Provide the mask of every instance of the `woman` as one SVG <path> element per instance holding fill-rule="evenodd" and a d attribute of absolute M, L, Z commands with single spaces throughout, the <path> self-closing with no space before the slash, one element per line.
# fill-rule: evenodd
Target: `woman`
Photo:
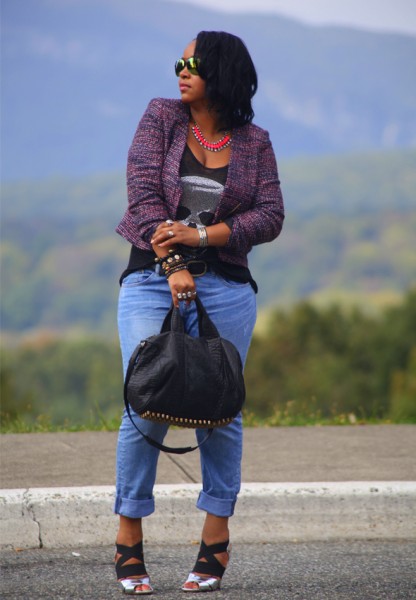
<path fill-rule="evenodd" d="M 248 269 L 247 256 L 253 245 L 271 241 L 280 233 L 284 215 L 275 157 L 267 132 L 251 124 L 254 114 L 250 102 L 257 89 L 256 71 L 246 47 L 238 37 L 222 32 L 201 32 L 187 47 L 174 67 L 179 80 L 180 100 L 153 99 L 140 122 L 129 151 L 127 172 L 128 207 L 116 231 L 132 244 L 128 267 L 122 276 L 118 321 L 124 373 L 131 354 L 140 340 L 157 333 L 172 302 L 180 308 L 188 333 L 197 336 L 198 324 L 194 299 L 197 293 L 222 337 L 229 339 L 238 348 L 244 365 L 256 317 L 255 284 Z M 200 448 L 203 486 L 196 505 L 206 513 L 198 559 L 182 589 L 188 593 L 217 590 L 228 562 L 229 519 L 232 515 L 240 487 L 240 469 L 242 449 L 242 422 L 240 414 L 231 424 L 216 429 L 208 441 Z M 142 519 L 154 511 L 153 489 L 159 451 L 147 443 L 124 414 L 119 434 L 117 453 L 117 484 L 115 512 L 120 515 L 120 528 L 117 536 L 116 571 L 124 590 L 128 594 L 148 594 L 153 592 L 144 564 L 142 545 Z M 143 432 L 162 442 L 169 425 L 145 421 L 135 415 L 136 422 Z M 205 436 L 204 430 L 195 430 L 198 441 Z"/>

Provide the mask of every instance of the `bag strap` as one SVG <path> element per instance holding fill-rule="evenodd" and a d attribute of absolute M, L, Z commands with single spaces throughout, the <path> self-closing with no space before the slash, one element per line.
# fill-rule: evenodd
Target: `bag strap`
<path fill-rule="evenodd" d="M 197 308 L 199 325 L 199 332 L 201 337 L 214 338 L 220 337 L 217 328 L 208 315 L 204 306 L 202 302 L 198 296 L 195 297 L 195 303 Z"/>
<path fill-rule="evenodd" d="M 149 444 L 158 449 L 168 453 L 179 454 L 184 454 L 195 450 L 198 448 L 209 439 L 213 432 L 212 428 L 208 429 L 207 434 L 201 442 L 197 446 L 179 447 L 170 447 L 160 443 L 141 431 L 134 421 L 131 414 L 130 406 L 127 399 L 127 388 L 135 363 L 140 352 L 141 345 L 139 344 L 130 358 L 125 378 L 124 387 L 124 402 L 127 413 L 134 427 L 144 438 Z"/>
<path fill-rule="evenodd" d="M 143 437 L 149 444 L 158 449 L 167 453 L 180 454 L 184 454 L 195 450 L 201 446 L 209 439 L 213 432 L 213 429 L 211 428 L 207 431 L 207 435 L 203 439 L 198 445 L 185 447 L 170 447 L 160 443 L 156 440 L 147 435 L 141 431 L 134 421 L 132 417 L 129 404 L 125 397 L 125 405 L 127 413 L 132 423 L 135 428 Z"/>
<path fill-rule="evenodd" d="M 194 300 L 196 305 L 198 317 L 199 329 L 199 334 L 201 337 L 214 338 L 219 337 L 218 331 L 215 325 L 210 318 L 198 295 Z M 179 309 L 175 308 L 173 302 L 163 322 L 160 333 L 165 333 L 171 331 L 175 331 L 180 333 L 184 333 L 184 324 Z"/>
<path fill-rule="evenodd" d="M 184 325 L 182 317 L 178 308 L 175 308 L 173 302 L 171 306 L 165 317 L 161 328 L 160 333 L 165 333 L 171 331 L 176 331 L 180 333 L 184 333 Z"/>

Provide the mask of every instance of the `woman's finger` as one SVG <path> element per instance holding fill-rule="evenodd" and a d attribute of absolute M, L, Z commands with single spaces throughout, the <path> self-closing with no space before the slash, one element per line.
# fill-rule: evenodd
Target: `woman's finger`
<path fill-rule="evenodd" d="M 157 243 L 173 237 L 172 235 L 167 235 L 167 231 L 173 232 L 172 226 L 174 225 L 174 221 L 170 220 L 166 220 L 159 224 L 154 231 L 151 241 L 151 244 L 157 244 Z"/>
<path fill-rule="evenodd" d="M 195 299 L 196 295 L 196 291 L 194 289 L 193 291 L 189 290 L 187 291 L 177 292 L 177 294 L 176 295 L 179 301 L 187 301 L 188 303 Z"/>

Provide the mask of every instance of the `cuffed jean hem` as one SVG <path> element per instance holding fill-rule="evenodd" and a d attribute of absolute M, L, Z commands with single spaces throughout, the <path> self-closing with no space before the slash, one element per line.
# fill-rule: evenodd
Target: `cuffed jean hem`
<path fill-rule="evenodd" d="M 147 499 L 141 500 L 137 500 L 126 498 L 122 498 L 117 496 L 115 501 L 114 510 L 116 514 L 131 518 L 139 518 L 146 517 L 152 514 L 155 510 L 155 504 L 154 497 Z"/>
<path fill-rule="evenodd" d="M 235 504 L 237 499 L 216 498 L 209 495 L 203 491 L 201 491 L 196 505 L 198 509 L 203 510 L 212 515 L 220 517 L 231 517 L 234 513 Z"/>

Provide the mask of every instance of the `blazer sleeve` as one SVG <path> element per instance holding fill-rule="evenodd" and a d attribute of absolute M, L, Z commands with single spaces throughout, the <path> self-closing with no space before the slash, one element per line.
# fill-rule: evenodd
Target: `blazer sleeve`
<path fill-rule="evenodd" d="M 153 99 L 149 104 L 139 123 L 128 153 L 127 174 L 128 207 L 116 231 L 136 247 L 147 250 L 151 249 L 150 240 L 154 230 L 159 223 L 168 218 L 167 206 L 164 200 L 162 188 L 162 171 L 164 159 L 164 151 L 163 105 L 160 99 Z"/>
<path fill-rule="evenodd" d="M 259 144 L 256 163 L 256 183 L 254 195 L 249 209 L 233 215 L 232 230 L 225 248 L 235 252 L 249 252 L 252 246 L 271 241 L 277 237 L 281 231 L 284 218 L 284 206 L 276 160 L 272 145 L 267 132 L 263 130 L 264 135 L 262 140 Z"/>

